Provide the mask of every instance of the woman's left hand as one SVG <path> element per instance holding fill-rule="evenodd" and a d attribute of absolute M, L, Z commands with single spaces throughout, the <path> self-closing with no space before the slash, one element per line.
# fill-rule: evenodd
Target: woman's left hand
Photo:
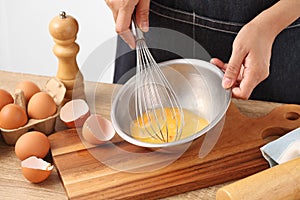
<path fill-rule="evenodd" d="M 232 88 L 233 97 L 244 99 L 248 99 L 250 96 L 254 88 L 261 82 L 268 77 L 272 46 L 274 39 L 265 29 L 257 25 L 250 22 L 243 27 L 239 32 L 234 41 L 232 47 L 232 53 L 228 63 L 224 63 L 219 59 L 215 58 L 211 59 L 211 63 L 215 64 L 217 66 L 225 72 L 223 79 L 222 84 L 224 88 Z"/>

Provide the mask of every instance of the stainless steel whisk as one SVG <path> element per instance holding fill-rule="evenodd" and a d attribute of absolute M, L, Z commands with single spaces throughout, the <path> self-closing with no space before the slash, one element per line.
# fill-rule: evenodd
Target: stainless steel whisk
<path fill-rule="evenodd" d="M 140 131 L 145 137 L 150 135 L 150 136 L 163 142 L 171 142 L 169 136 L 170 130 L 176 131 L 175 136 L 171 141 L 178 141 L 181 137 L 184 120 L 184 116 L 183 111 L 177 96 L 163 73 L 148 49 L 142 31 L 137 25 L 134 17 L 132 19 L 135 31 L 136 43 L 136 49 L 137 63 L 136 74 L 135 97 L 135 102 L 136 116 L 139 117 L 138 124 Z M 167 124 L 167 116 L 171 116 L 173 124 Z M 176 127 L 170 127 L 175 125 L 176 123 Z"/>

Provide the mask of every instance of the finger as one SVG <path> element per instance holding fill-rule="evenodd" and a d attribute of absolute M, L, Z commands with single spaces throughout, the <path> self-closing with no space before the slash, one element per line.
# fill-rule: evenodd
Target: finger
<path fill-rule="evenodd" d="M 118 11 L 112 11 L 113 17 L 115 22 L 116 22 L 118 14 Z"/>
<path fill-rule="evenodd" d="M 226 67 L 226 70 L 223 79 L 222 84 L 224 88 L 230 88 L 235 83 L 240 72 L 241 67 L 244 59 L 246 55 L 245 51 L 241 51 L 236 49 L 238 48 L 233 48 L 232 54 L 228 63 Z"/>
<path fill-rule="evenodd" d="M 217 58 L 213 58 L 210 60 L 210 64 L 211 63 L 215 65 L 222 70 L 226 70 L 226 66 L 224 62 Z"/>
<path fill-rule="evenodd" d="M 133 14 L 134 7 L 130 7 L 126 6 L 119 9 L 118 15 L 116 21 L 116 31 L 117 33 L 121 33 L 128 30 L 130 26 L 132 17 L 132 12 Z"/>
<path fill-rule="evenodd" d="M 255 77 L 255 73 L 251 71 L 245 71 L 244 76 L 243 76 L 241 81 L 239 85 L 239 87 L 236 87 L 232 89 L 232 93 L 234 97 L 244 99 L 248 99 L 250 96 L 255 87 L 259 84 L 260 80 L 259 82 L 258 79 L 254 78 Z"/>
<path fill-rule="evenodd" d="M 141 0 L 143 1 L 139 1 L 138 5 L 136 7 L 136 18 L 138 26 L 140 27 L 143 32 L 147 32 L 149 29 L 149 14 L 150 0 Z"/>
<path fill-rule="evenodd" d="M 128 44 L 131 49 L 135 49 L 136 45 L 135 40 L 135 38 L 132 33 L 130 29 L 126 29 L 128 30 L 119 33 L 120 36 L 124 41 L 125 42 Z"/>
<path fill-rule="evenodd" d="M 112 12 L 115 23 L 118 15 L 118 11 L 120 6 L 116 1 L 110 0 L 105 0 L 105 1 L 107 5 L 110 9 Z"/>
<path fill-rule="evenodd" d="M 135 7 L 133 6 L 127 6 L 120 8 L 117 16 L 116 23 L 116 31 L 121 37 L 130 47 L 132 49 L 136 48 L 135 47 L 135 40 L 133 35 L 130 29 L 131 20 L 132 14 L 134 10 Z"/>

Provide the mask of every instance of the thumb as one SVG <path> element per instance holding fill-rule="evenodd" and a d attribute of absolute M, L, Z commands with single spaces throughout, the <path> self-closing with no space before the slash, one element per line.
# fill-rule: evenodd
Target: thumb
<path fill-rule="evenodd" d="M 222 84 L 224 88 L 228 88 L 232 87 L 234 83 L 235 83 L 240 72 L 241 67 L 245 57 L 247 55 L 242 52 L 244 51 L 239 51 L 234 48 L 233 49 L 232 54 L 226 67 L 225 73 L 223 79 Z"/>
<path fill-rule="evenodd" d="M 140 27 L 143 32 L 147 32 L 149 29 L 149 14 L 150 0 L 141 0 L 136 7 L 136 18 L 138 26 Z"/>

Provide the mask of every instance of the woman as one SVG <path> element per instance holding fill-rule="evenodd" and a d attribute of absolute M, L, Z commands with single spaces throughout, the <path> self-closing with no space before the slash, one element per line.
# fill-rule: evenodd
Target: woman
<path fill-rule="evenodd" d="M 149 31 L 149 26 L 167 28 L 181 32 L 191 37 L 204 47 L 213 58 L 211 62 L 226 72 L 222 83 L 224 88 L 232 88 L 233 96 L 237 98 L 262 100 L 289 103 L 300 103 L 300 89 L 299 85 L 300 73 L 300 59 L 299 55 L 300 49 L 300 43 L 299 39 L 300 33 L 300 0 L 284 0 L 278 1 L 274 0 L 240 1 L 227 0 L 219 1 L 199 0 L 151 0 L 106 0 L 107 4 L 112 11 L 116 24 L 116 31 L 131 48 L 135 48 L 135 41 L 130 29 L 131 17 L 134 11 L 138 25 L 145 32 Z M 115 82 L 119 81 L 122 75 L 135 66 L 134 52 L 126 53 L 130 49 L 122 40 L 118 40 L 118 47 L 115 71 Z M 157 62 L 175 58 L 176 55 L 153 50 L 152 52 Z M 198 58 L 194 51 L 189 57 Z M 161 37 L 150 34 L 150 38 Z"/>

